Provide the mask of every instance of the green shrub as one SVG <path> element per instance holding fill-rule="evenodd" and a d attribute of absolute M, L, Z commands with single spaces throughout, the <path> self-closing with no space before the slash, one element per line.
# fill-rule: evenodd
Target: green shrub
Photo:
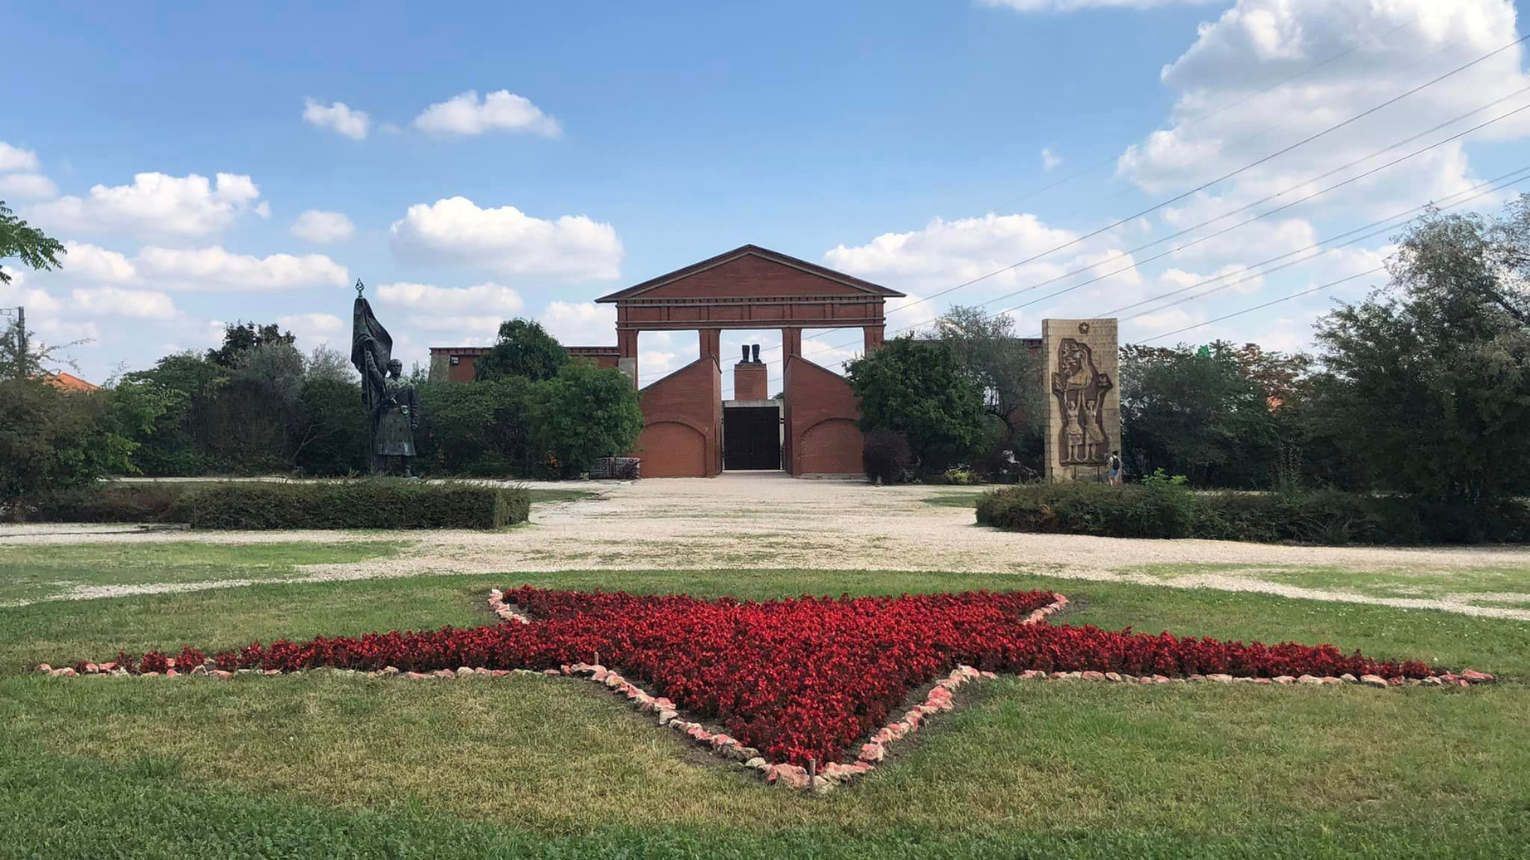
<path fill-rule="evenodd" d="M 529 514 L 529 496 L 524 489 L 487 487 L 461 483 L 434 484 L 398 479 L 369 479 L 363 480 L 305 483 L 228 483 L 202 487 L 177 498 L 163 516 L 165 521 L 189 523 L 195 529 L 267 530 L 280 529 L 491 529 L 525 521 Z"/>
<path fill-rule="evenodd" d="M 1530 542 L 1530 507 L 1518 502 L 1474 507 L 1438 505 L 1411 498 L 1326 491 L 1306 493 L 1194 493 L 1176 481 L 1160 475 L 1120 488 L 1088 483 L 1031 484 L 991 492 L 979 500 L 977 522 L 1015 531 L 1146 538 L 1190 538 L 1266 542 L 1293 542 L 1330 545 L 1507 542 Z"/>
<path fill-rule="evenodd" d="M 92 486 L 39 492 L 16 500 L 4 508 L 3 518 L 9 521 L 24 522 L 124 523 L 158 523 L 177 497 L 183 494 L 189 484 L 125 484 L 120 485 Z"/>
<path fill-rule="evenodd" d="M 947 483 L 954 485 L 972 485 L 978 483 L 978 475 L 973 469 L 963 466 L 958 466 L 947 469 L 944 473 L 944 477 Z"/>

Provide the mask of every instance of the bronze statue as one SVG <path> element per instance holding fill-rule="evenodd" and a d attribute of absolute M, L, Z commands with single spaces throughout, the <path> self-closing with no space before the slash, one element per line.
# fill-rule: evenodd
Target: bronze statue
<path fill-rule="evenodd" d="M 402 363 L 391 357 L 392 338 L 373 314 L 369 304 L 361 294 L 364 288 L 358 279 L 353 321 L 352 362 L 361 374 L 363 401 L 368 411 L 371 442 L 371 470 L 374 475 L 388 474 L 395 471 L 405 477 L 411 477 L 411 462 L 416 453 L 414 434 L 419 430 L 420 410 L 415 389 L 401 377 Z"/>

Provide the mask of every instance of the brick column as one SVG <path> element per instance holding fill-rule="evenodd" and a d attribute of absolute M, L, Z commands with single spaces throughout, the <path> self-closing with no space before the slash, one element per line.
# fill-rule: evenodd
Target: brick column
<path fill-rule="evenodd" d="M 638 386 L 638 331 L 618 330 L 618 367 L 632 379 L 635 387 Z"/>
<path fill-rule="evenodd" d="M 746 359 L 735 364 L 734 400 L 765 400 L 769 399 L 767 365 L 759 361 L 751 361 Z"/>
<path fill-rule="evenodd" d="M 877 325 L 863 327 L 864 339 L 864 354 L 868 355 L 878 349 L 883 345 L 884 339 L 885 325 Z"/>
<path fill-rule="evenodd" d="M 699 333 L 699 357 L 704 358 L 710 358 L 720 364 L 720 329 L 700 329 Z"/>
<path fill-rule="evenodd" d="M 782 329 L 783 363 L 789 361 L 791 357 L 796 356 L 800 357 L 802 353 L 802 330 L 798 328 Z"/>

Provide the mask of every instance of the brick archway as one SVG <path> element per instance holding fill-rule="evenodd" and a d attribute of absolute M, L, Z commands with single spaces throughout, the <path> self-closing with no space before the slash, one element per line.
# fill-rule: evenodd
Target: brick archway
<path fill-rule="evenodd" d="M 860 472 L 861 444 L 855 399 L 843 377 L 802 357 L 802 329 L 862 328 L 867 352 L 882 345 L 885 301 L 904 294 L 809 262 L 752 245 L 747 245 L 600 298 L 598 302 L 617 305 L 618 365 L 638 384 L 638 334 L 643 331 L 697 330 L 700 338 L 700 359 L 641 391 L 645 428 L 639 443 L 644 475 L 714 477 L 723 465 L 720 334 L 723 329 L 782 329 L 784 381 L 782 465 L 792 475 Z M 704 442 L 700 464 L 671 450 L 679 442 L 667 427 L 676 423 L 696 431 Z"/>

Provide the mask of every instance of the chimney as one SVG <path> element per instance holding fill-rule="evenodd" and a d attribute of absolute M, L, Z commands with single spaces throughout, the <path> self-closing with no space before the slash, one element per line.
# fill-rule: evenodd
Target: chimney
<path fill-rule="evenodd" d="M 743 359 L 735 365 L 734 398 L 738 400 L 768 400 L 768 377 L 767 366 L 758 359 L 758 345 L 754 346 L 755 359 L 750 361 L 750 345 L 743 345 Z"/>

